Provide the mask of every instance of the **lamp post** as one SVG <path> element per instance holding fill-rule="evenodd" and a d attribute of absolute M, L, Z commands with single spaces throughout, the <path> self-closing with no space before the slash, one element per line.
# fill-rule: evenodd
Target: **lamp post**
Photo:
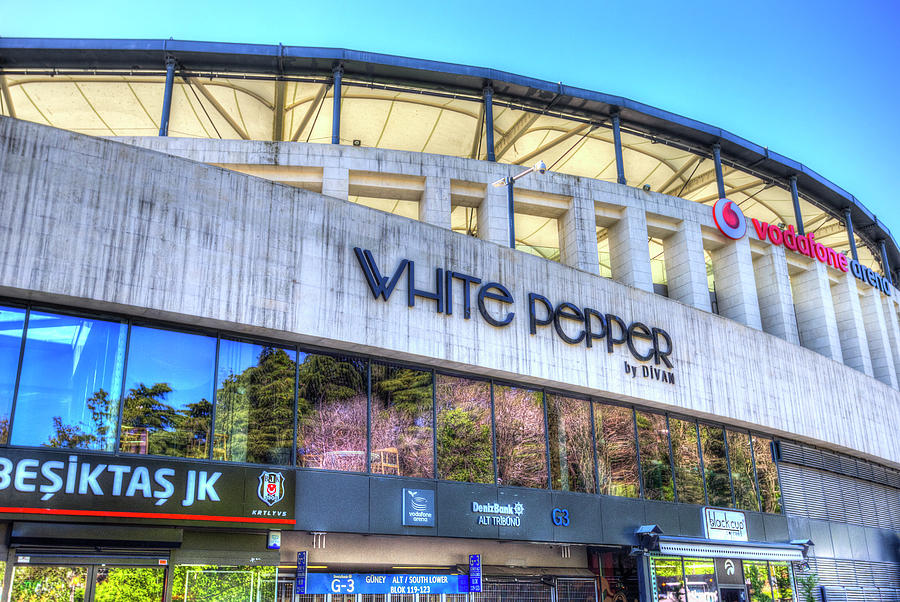
<path fill-rule="evenodd" d="M 521 178 L 533 172 L 540 174 L 546 173 L 547 169 L 546 165 L 542 160 L 535 164 L 535 165 L 516 175 L 509 177 L 505 177 L 493 182 L 492 186 L 498 187 L 507 186 L 508 204 L 509 234 L 509 244 L 510 248 L 515 249 L 514 201 L 514 194 L 513 190 L 515 182 Z"/>

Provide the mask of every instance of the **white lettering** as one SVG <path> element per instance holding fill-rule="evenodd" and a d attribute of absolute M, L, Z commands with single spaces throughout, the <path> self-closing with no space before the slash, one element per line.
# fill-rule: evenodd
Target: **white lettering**
<path fill-rule="evenodd" d="M 107 469 L 110 472 L 114 473 L 114 478 L 112 491 L 112 495 L 119 496 L 122 494 L 123 475 L 131 471 L 131 467 L 124 465 L 109 465 Z"/>
<path fill-rule="evenodd" d="M 85 495 L 89 486 L 93 495 L 103 495 L 103 492 L 98 483 L 97 479 L 102 472 L 106 469 L 107 465 L 103 464 L 98 464 L 92 471 L 90 463 L 84 463 L 81 468 L 78 492 L 81 495 Z"/>
<path fill-rule="evenodd" d="M 0 458 L 0 490 L 5 489 L 10 485 L 11 480 L 10 476 L 13 465 L 12 461 L 7 458 Z"/>
<path fill-rule="evenodd" d="M 156 470 L 154 474 L 154 479 L 157 484 L 164 486 L 162 490 L 154 492 L 154 497 L 158 499 L 155 505 L 159 506 L 163 504 L 171 497 L 174 492 L 174 485 L 166 478 L 174 476 L 175 472 L 173 469 L 165 468 Z"/>
<path fill-rule="evenodd" d="M 202 501 L 208 499 L 211 501 L 221 501 L 214 487 L 215 482 L 220 478 L 222 472 L 215 472 L 209 477 L 206 471 L 200 471 L 199 474 L 197 488 L 197 497 L 198 501 Z"/>
<path fill-rule="evenodd" d="M 36 488 L 34 484 L 26 483 L 26 480 L 37 479 L 37 472 L 33 470 L 29 470 L 29 468 L 37 468 L 39 465 L 39 461 L 34 459 L 23 459 L 18 462 L 15 475 L 14 486 L 17 491 L 24 492 L 33 492 Z"/>
<path fill-rule="evenodd" d="M 149 498 L 152 497 L 151 485 L 148 468 L 141 466 L 135 468 L 130 480 L 125 496 L 130 497 L 134 496 L 137 491 L 140 490 L 145 498 Z"/>
<path fill-rule="evenodd" d="M 196 475 L 196 471 L 189 469 L 187 477 L 187 484 L 185 497 L 181 504 L 186 507 L 190 506 L 194 503 L 195 499 Z"/>
<path fill-rule="evenodd" d="M 53 470 L 62 470 L 64 467 L 64 463 L 60 461 L 49 461 L 42 464 L 41 471 L 42 476 L 48 480 L 51 484 L 41 484 L 40 491 L 44 494 L 41 498 L 42 502 L 51 499 L 55 493 L 61 489 L 63 484 L 63 479 Z"/>

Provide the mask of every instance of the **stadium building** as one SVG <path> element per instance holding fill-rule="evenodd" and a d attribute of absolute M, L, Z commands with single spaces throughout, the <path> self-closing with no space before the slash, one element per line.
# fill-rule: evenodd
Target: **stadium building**
<path fill-rule="evenodd" d="M 898 247 L 887 228 L 856 198 L 802 164 L 720 129 L 620 97 L 481 68 L 335 49 L 145 40 L 0 39 L 0 563 L 4 600 L 258 600 L 334 602 L 627 601 L 750 602 L 806 600 L 900 600 L 900 503 Z"/>

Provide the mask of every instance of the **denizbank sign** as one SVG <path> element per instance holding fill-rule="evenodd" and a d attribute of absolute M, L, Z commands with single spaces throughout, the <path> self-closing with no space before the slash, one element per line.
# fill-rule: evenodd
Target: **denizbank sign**
<path fill-rule="evenodd" d="M 291 471 L 144 458 L 51 451 L 7 449 L 0 451 L 0 514 L 112 519 L 160 521 L 168 524 L 179 521 L 208 524 L 225 523 L 241 523 L 267 525 L 294 525 L 294 475 Z"/>
<path fill-rule="evenodd" d="M 624 363 L 624 371 L 633 378 L 640 377 L 674 384 L 673 343 L 668 333 L 661 328 L 636 321 L 628 323 L 617 315 L 566 301 L 554 302 L 544 295 L 529 291 L 525 297 L 529 332 L 534 335 L 541 329 L 551 329 L 559 338 L 569 345 L 583 345 L 587 348 L 601 347 L 611 354 L 623 348 L 628 350 L 632 358 L 644 365 Z M 433 268 L 434 280 L 433 291 L 416 288 L 416 263 L 408 259 L 401 259 L 391 272 L 384 273 L 371 252 L 357 247 L 354 251 L 373 298 L 388 301 L 401 278 L 406 275 L 407 287 L 406 300 L 408 307 L 414 307 L 418 299 L 430 301 L 436 313 L 452 315 L 456 305 L 462 304 L 462 317 L 468 321 L 476 311 L 485 322 L 497 328 L 510 327 L 517 315 L 515 310 L 516 300 L 508 287 L 499 282 L 485 282 L 479 277 L 443 268 Z"/>

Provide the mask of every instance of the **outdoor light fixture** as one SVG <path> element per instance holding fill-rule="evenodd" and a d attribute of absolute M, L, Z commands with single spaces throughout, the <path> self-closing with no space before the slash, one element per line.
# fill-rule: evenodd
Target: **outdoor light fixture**
<path fill-rule="evenodd" d="M 659 537 L 663 532 L 658 525 L 653 524 L 651 525 L 642 525 L 635 531 L 635 535 L 637 538 L 639 547 L 643 552 L 658 551 L 659 549 Z"/>
<path fill-rule="evenodd" d="M 543 175 L 547 170 L 547 165 L 542 161 L 540 161 L 532 167 L 514 176 L 509 177 L 505 177 L 493 182 L 492 186 L 497 187 L 507 186 L 508 196 L 509 237 L 509 244 L 510 248 L 515 249 L 514 203 L 514 197 L 513 188 L 516 181 L 525 176 L 533 172 Z"/>

